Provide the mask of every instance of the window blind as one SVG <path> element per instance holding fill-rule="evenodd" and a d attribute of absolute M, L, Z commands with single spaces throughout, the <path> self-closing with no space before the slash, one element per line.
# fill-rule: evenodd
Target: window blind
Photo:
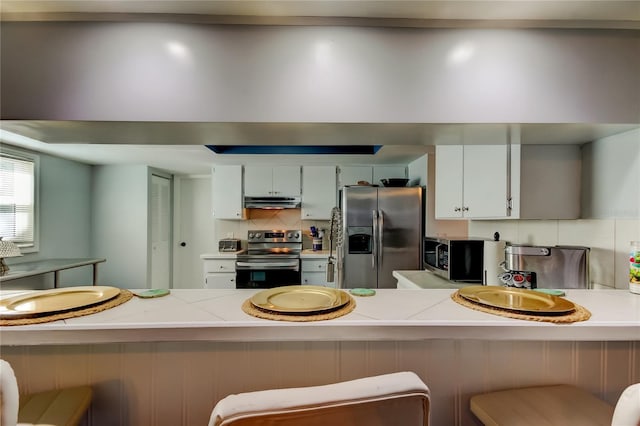
<path fill-rule="evenodd" d="M 5 240 L 12 241 L 22 247 L 34 246 L 35 208 L 35 164 L 34 160 L 9 156 L 3 153 L 0 157 L 0 235 Z"/>

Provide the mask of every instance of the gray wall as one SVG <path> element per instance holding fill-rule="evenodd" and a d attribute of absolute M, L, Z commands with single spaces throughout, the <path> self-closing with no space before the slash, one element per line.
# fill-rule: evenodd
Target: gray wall
<path fill-rule="evenodd" d="M 7 259 L 8 264 L 55 258 L 69 258 L 88 257 L 90 250 L 91 166 L 49 155 L 39 153 L 40 159 L 39 182 L 39 237 L 40 243 L 38 252 L 26 254 L 19 258 Z M 92 281 L 92 268 L 89 266 L 61 272 L 61 286 L 76 285 L 90 285 Z M 2 288 L 49 288 L 53 286 L 53 274 L 2 283 Z"/>
<path fill-rule="evenodd" d="M 640 219 L 640 128 L 630 131 L 597 140 L 583 146 L 583 175 L 582 214 L 584 218 L 601 218 Z"/>
<path fill-rule="evenodd" d="M 92 256 L 106 258 L 107 262 L 100 265 L 98 284 L 126 288 L 146 288 L 149 264 L 148 251 L 148 189 L 149 169 L 145 166 L 133 165 L 115 166 L 94 166 L 92 189 L 93 196 L 92 205 L 91 251 Z"/>
<path fill-rule="evenodd" d="M 640 119 L 640 32 L 634 31 L 533 29 L 432 29 L 345 27 L 227 26 L 140 22 L 3 22 L 0 30 L 2 119 L 246 122 L 296 122 L 539 123 L 637 123 Z M 468 60 L 455 62 L 456 52 L 470 52 Z"/>

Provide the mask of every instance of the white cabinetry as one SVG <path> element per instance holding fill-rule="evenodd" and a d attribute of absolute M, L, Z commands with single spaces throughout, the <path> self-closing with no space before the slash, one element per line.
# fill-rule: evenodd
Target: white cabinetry
<path fill-rule="evenodd" d="M 247 165 L 245 169 L 244 195 L 251 197 L 298 197 L 301 193 L 301 175 L 300 166 L 259 166 Z"/>
<path fill-rule="evenodd" d="M 212 193 L 213 215 L 215 219 L 244 219 L 245 215 L 243 207 L 242 178 L 242 166 L 238 165 L 220 165 L 212 168 Z"/>
<path fill-rule="evenodd" d="M 458 218 L 477 219 L 508 218 L 513 219 L 576 219 L 580 217 L 581 171 L 581 156 L 580 147 L 576 145 L 448 145 L 436 146 L 435 201 L 435 219 L 454 219 Z"/>
<path fill-rule="evenodd" d="M 236 289 L 235 259 L 204 259 L 204 287 L 211 289 Z"/>
<path fill-rule="evenodd" d="M 307 285 L 317 285 L 336 288 L 336 282 L 326 282 L 326 273 L 327 259 L 320 259 L 316 258 L 308 259 L 303 258 L 301 262 L 302 284 Z"/>
<path fill-rule="evenodd" d="M 302 192 L 301 213 L 302 219 L 330 220 L 332 207 L 336 206 L 336 168 L 333 166 L 304 166 L 302 172 Z"/>
<path fill-rule="evenodd" d="M 498 145 L 448 145 L 436 146 L 435 210 L 435 219 L 476 218 L 504 218 L 509 216 L 508 206 L 510 195 L 508 191 L 510 177 L 508 167 L 509 146 L 505 144 Z"/>

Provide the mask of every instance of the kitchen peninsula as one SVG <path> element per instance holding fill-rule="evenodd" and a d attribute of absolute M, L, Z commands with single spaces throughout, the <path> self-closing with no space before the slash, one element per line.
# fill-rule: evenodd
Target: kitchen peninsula
<path fill-rule="evenodd" d="M 605 341 L 640 340 L 640 297 L 629 292 L 617 290 L 567 290 L 566 298 L 587 308 L 592 314 L 590 320 L 562 325 L 513 319 L 478 312 L 457 304 L 450 297 L 454 289 L 409 290 L 379 289 L 374 297 L 356 297 L 356 309 L 351 313 L 333 320 L 310 322 L 273 321 L 252 317 L 241 310 L 241 304 L 257 290 L 191 290 L 173 290 L 169 296 L 155 299 L 133 299 L 120 306 L 96 314 L 43 324 L 2 327 L 2 345 L 83 344 L 136 342 L 191 341 L 242 342 L 273 341 L 409 341 L 431 339 L 465 339 L 539 341 L 561 340 Z"/>
<path fill-rule="evenodd" d="M 153 299 L 135 298 L 115 308 L 92 315 L 36 325 L 1 327 L 2 357 L 14 365 L 21 387 L 31 390 L 82 383 L 93 385 L 96 396 L 90 414 L 93 425 L 120 424 L 205 424 L 215 402 L 230 393 L 269 388 L 321 384 L 387 372 L 413 370 L 431 387 L 433 424 L 465 425 L 473 421 L 467 403 L 471 394 L 507 387 L 564 382 L 580 386 L 613 403 L 625 386 L 640 379 L 640 297 L 621 290 L 567 290 L 567 298 L 592 311 L 589 321 L 560 325 L 511 319 L 482 313 L 460 306 L 451 299 L 452 289 L 418 290 L 378 289 L 376 296 L 357 298 L 354 312 L 329 321 L 295 323 L 258 319 L 245 314 L 240 307 L 256 290 L 173 290 L 169 296 Z M 119 423 L 104 421 L 108 412 L 119 412 Z"/>

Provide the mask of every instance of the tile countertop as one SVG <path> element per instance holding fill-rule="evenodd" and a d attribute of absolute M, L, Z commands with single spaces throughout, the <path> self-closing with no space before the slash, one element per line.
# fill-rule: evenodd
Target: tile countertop
<path fill-rule="evenodd" d="M 589 309 L 593 315 L 588 321 L 559 325 L 541 322 L 518 320 L 484 313 L 461 306 L 451 299 L 452 289 L 405 290 L 379 289 L 373 297 L 355 297 L 356 309 L 347 315 L 327 321 L 301 322 L 271 321 L 250 316 L 241 310 L 242 303 L 257 291 L 251 290 L 175 289 L 168 296 L 149 299 L 134 298 L 122 305 L 95 314 L 42 324 L 0 327 L 1 345 L 85 344 L 119 342 L 206 341 L 231 342 L 284 341 L 410 341 L 430 339 L 522 340 L 543 341 L 640 341 L 640 296 L 623 290 L 568 290 L 566 298 Z M 0 296 L 12 293 L 8 291 L 0 292 Z"/>
<path fill-rule="evenodd" d="M 430 271 L 412 270 L 406 271 L 393 271 L 392 273 L 393 277 L 397 279 L 397 289 L 458 289 L 470 285 L 470 283 L 459 283 L 448 280 Z"/>
<path fill-rule="evenodd" d="M 329 254 L 329 250 L 324 250 L 314 251 L 311 249 L 306 249 L 301 252 L 301 258 L 328 258 Z M 335 253 L 334 251 L 334 255 L 335 257 Z"/>

